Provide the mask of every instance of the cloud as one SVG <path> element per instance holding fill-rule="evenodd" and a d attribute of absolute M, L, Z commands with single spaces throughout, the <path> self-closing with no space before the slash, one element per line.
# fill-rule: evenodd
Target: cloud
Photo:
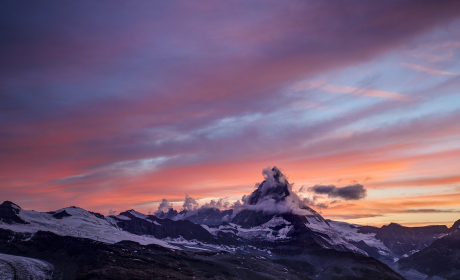
<path fill-rule="evenodd" d="M 313 205 L 311 205 L 317 208 L 325 209 L 329 207 L 329 205 L 325 203 L 318 203 Z"/>
<path fill-rule="evenodd" d="M 388 99 L 400 100 L 404 100 L 404 96 L 401 95 L 395 92 L 386 91 L 374 89 L 359 88 L 350 86 L 342 85 L 334 85 L 328 84 L 323 86 L 319 88 L 335 93 L 343 93 L 356 95 L 361 96 L 367 96 L 378 97 Z"/>
<path fill-rule="evenodd" d="M 297 194 L 292 191 L 292 184 L 289 184 L 286 178 L 277 167 L 263 169 L 262 173 L 264 177 L 264 181 L 260 184 L 256 184 L 257 189 L 249 195 L 243 195 L 242 199 L 235 202 L 231 205 L 226 198 L 221 198 L 216 200 L 212 200 L 200 207 L 197 201 L 186 193 L 183 205 L 183 211 L 173 219 L 186 219 L 196 214 L 205 209 L 211 208 L 220 210 L 233 209 L 233 216 L 245 209 L 249 210 L 260 211 L 271 214 L 276 214 L 291 213 L 301 215 L 313 215 L 317 213 L 308 206 L 317 206 L 319 208 L 327 208 L 328 206 L 323 203 L 315 205 L 316 196 L 304 198 L 300 198 Z M 168 210 L 173 206 L 165 199 L 163 199 L 156 213 L 160 214 Z"/>
<path fill-rule="evenodd" d="M 347 187 L 338 188 L 328 196 L 332 197 L 341 198 L 347 200 L 357 200 L 365 198 L 367 195 L 367 190 L 360 184 L 354 184 L 356 185 L 345 186 Z"/>
<path fill-rule="evenodd" d="M 108 211 L 109 215 L 114 215 L 118 212 L 112 209 L 111 209 Z"/>
<path fill-rule="evenodd" d="M 230 207 L 232 209 L 236 212 L 238 212 L 244 209 L 244 207 L 243 203 L 239 200 L 235 201 Z M 246 196 L 243 196 L 243 200 L 245 197 Z"/>
<path fill-rule="evenodd" d="M 401 213 L 460 213 L 460 210 L 452 209 L 406 209 L 404 210 L 400 210 L 394 212 Z"/>
<path fill-rule="evenodd" d="M 301 198 L 291 190 L 293 185 L 288 182 L 286 178 L 276 166 L 272 168 L 267 168 L 263 169 L 262 173 L 264 177 L 264 181 L 261 183 L 256 185 L 257 189 L 253 193 L 242 198 L 243 203 L 242 208 L 245 209 L 265 212 L 263 213 L 276 214 L 291 213 L 299 215 L 313 215 L 317 213 L 308 206 L 314 201 L 310 198 Z"/>
<path fill-rule="evenodd" d="M 411 69 L 428 73 L 432 74 L 441 75 L 458 75 L 459 73 L 440 70 L 429 68 L 422 66 L 410 63 L 401 63 L 401 65 L 407 68 Z"/>
<path fill-rule="evenodd" d="M 183 205 L 183 210 L 190 211 L 194 211 L 198 209 L 199 204 L 195 199 L 191 197 L 187 194 L 185 194 L 185 199 Z"/>
<path fill-rule="evenodd" d="M 238 202 L 240 206 L 242 202 L 236 201 L 231 207 L 227 198 L 214 199 L 206 203 L 200 207 L 199 203 L 192 197 L 185 193 L 185 197 L 181 211 L 177 216 L 170 218 L 177 219 L 185 219 L 198 213 L 203 210 L 210 208 L 220 210 L 226 210 L 232 208 L 238 208 Z M 167 199 L 163 198 L 157 210 L 154 214 L 159 217 L 164 217 L 163 213 L 168 213 L 173 208 L 173 204 L 168 201 Z"/>
<path fill-rule="evenodd" d="M 365 198 L 367 195 L 367 191 L 362 184 L 356 184 L 344 187 L 337 187 L 333 185 L 317 185 L 308 188 L 308 191 L 313 192 L 317 194 L 327 194 L 329 198 L 338 198 L 346 200 L 359 200 Z"/>
<path fill-rule="evenodd" d="M 310 206 L 314 206 L 316 201 L 318 197 L 316 196 L 311 196 L 309 197 L 305 197 L 303 198 L 303 202 Z"/>
<path fill-rule="evenodd" d="M 334 185 L 315 185 L 315 186 L 307 188 L 308 191 L 311 191 L 318 194 L 330 194 L 338 188 Z M 305 191 L 305 187 L 303 187 L 299 190 L 301 191 Z"/>
<path fill-rule="evenodd" d="M 339 219 L 345 219 L 343 220 L 352 219 L 369 218 L 376 217 L 380 217 L 385 215 L 377 214 L 350 214 L 336 215 L 332 214 L 327 216 L 330 218 Z"/>
<path fill-rule="evenodd" d="M 167 213 L 169 210 L 173 208 L 173 204 L 168 201 L 167 199 L 163 198 L 158 208 L 158 209 L 155 213 L 155 215 L 159 216 L 160 215 L 163 213 Z"/>
<path fill-rule="evenodd" d="M 353 94 L 351 95 L 377 97 L 386 99 L 401 100 L 405 100 L 404 96 L 396 92 L 367 88 L 360 88 L 347 85 L 340 85 L 328 84 L 325 79 L 320 79 L 306 82 L 304 81 L 296 84 L 291 88 L 295 91 L 300 91 L 307 90 L 312 88 L 316 88 L 324 90 L 329 92 L 336 93 Z"/>
<path fill-rule="evenodd" d="M 200 209 L 207 208 L 213 208 L 222 210 L 228 209 L 230 204 L 226 198 L 220 198 L 216 200 L 212 200 L 209 202 L 204 204 Z"/>
<path fill-rule="evenodd" d="M 460 183 L 460 175 L 446 175 L 448 176 L 426 177 L 421 177 L 402 180 L 388 180 L 381 182 L 376 183 L 372 182 L 368 183 L 368 186 L 376 186 L 389 188 L 390 187 L 405 187 L 409 186 L 426 187 L 431 187 L 437 185 L 451 185 Z M 454 155 L 454 151 L 450 151 L 449 153 Z"/>

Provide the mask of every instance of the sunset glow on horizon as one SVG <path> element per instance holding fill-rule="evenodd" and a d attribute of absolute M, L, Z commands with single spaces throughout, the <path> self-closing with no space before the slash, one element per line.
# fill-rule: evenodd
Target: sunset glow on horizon
<path fill-rule="evenodd" d="M 381 226 L 393 222 L 409 226 L 444 224 L 450 227 L 460 216 L 460 1 L 285 1 L 147 1 L 131 2 L 115 1 L 56 3 L 1 3 L 0 145 L 0 201 L 11 200 L 26 210 L 49 211 L 74 205 L 106 215 L 131 209 L 144 213 L 156 211 L 161 200 L 166 197 L 179 210 L 186 194 L 203 204 L 213 199 L 226 198 L 231 203 L 254 191 L 255 184 L 263 181 L 262 169 L 279 166 L 300 197 L 312 199 L 311 206 L 325 218 L 359 224 Z M 313 192 L 311 186 L 332 184 L 338 188 L 361 183 L 366 190 L 366 197 L 348 200 Z"/>

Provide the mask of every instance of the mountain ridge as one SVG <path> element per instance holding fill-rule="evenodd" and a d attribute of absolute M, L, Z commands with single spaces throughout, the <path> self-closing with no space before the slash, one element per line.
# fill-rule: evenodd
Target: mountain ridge
<path fill-rule="evenodd" d="M 430 273 L 422 270 L 416 257 L 438 243 L 446 237 L 457 233 L 460 220 L 455 222 L 451 229 L 445 226 L 407 227 L 394 223 L 379 228 L 375 227 L 355 225 L 325 219 L 292 191 L 292 186 L 277 167 L 263 170 L 264 179 L 249 196 L 244 196 L 237 208 L 220 210 L 215 207 L 202 208 L 190 207 L 180 212 L 170 208 L 155 215 L 147 215 L 131 209 L 118 214 L 106 216 L 74 206 L 50 212 L 38 212 L 31 210 L 25 210 L 12 202 L 6 201 L 0 205 L 0 230 L 9 238 L 17 239 L 17 245 L 32 239 L 36 247 L 46 241 L 33 236 L 45 236 L 44 233 L 67 237 L 69 242 L 78 242 L 82 238 L 114 248 L 120 244 L 132 248 L 152 244 L 165 248 L 173 258 L 176 251 L 197 256 L 204 253 L 216 256 L 221 253 L 228 254 L 228 261 L 234 261 L 252 255 L 271 263 L 282 264 L 284 268 L 309 278 L 324 279 L 399 279 L 421 280 Z M 6 241 L 0 248 L 0 252 L 11 253 Z"/>

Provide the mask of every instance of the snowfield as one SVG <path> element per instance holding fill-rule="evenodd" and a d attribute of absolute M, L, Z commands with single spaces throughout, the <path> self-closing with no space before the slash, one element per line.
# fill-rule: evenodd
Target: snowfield
<path fill-rule="evenodd" d="M 380 255 L 388 256 L 392 256 L 391 250 L 384 245 L 381 241 L 375 238 L 376 233 L 358 233 L 359 225 L 352 225 L 345 222 L 329 221 L 330 225 L 344 238 L 355 242 L 364 241 L 367 245 L 372 247 L 377 248 Z"/>
<path fill-rule="evenodd" d="M 367 256 L 367 253 L 353 245 L 349 243 L 342 233 L 335 228 L 330 221 L 328 225 L 328 223 L 320 218 L 319 220 L 317 216 L 306 216 L 308 222 L 304 225 L 313 231 L 324 234 L 329 237 L 328 239 L 324 238 L 323 239 L 332 245 L 339 245 L 344 247 L 351 251 L 353 251 Z"/>
<path fill-rule="evenodd" d="M 49 231 L 62 236 L 69 236 L 87 238 L 99 241 L 113 244 L 123 240 L 135 241 L 143 245 L 152 244 L 156 244 L 168 248 L 177 249 L 177 247 L 171 245 L 166 242 L 151 236 L 139 236 L 122 230 L 117 227 L 115 219 L 108 217 L 101 219 L 81 208 L 77 207 L 69 207 L 58 210 L 54 213 L 65 211 L 72 216 L 70 216 L 59 219 L 53 217 L 53 214 L 47 213 L 36 212 L 32 210 L 20 210 L 19 216 L 30 224 L 7 224 L 0 222 L 0 228 L 8 229 L 17 232 L 27 232 L 34 233 L 40 230 L 45 231 Z"/>
<path fill-rule="evenodd" d="M 271 220 L 259 226 L 254 227 L 250 228 L 244 228 L 239 225 L 232 223 L 225 224 L 218 227 L 211 227 L 204 225 L 200 225 L 212 234 L 216 236 L 219 231 L 224 232 L 233 233 L 238 236 L 247 239 L 252 239 L 259 238 L 264 239 L 269 241 L 289 239 L 288 234 L 293 228 L 291 224 L 280 216 L 274 216 Z M 272 228 L 281 227 L 277 230 L 272 229 Z"/>
<path fill-rule="evenodd" d="M 43 261 L 35 259 L 4 254 L 0 254 L 0 280 L 24 279 L 31 280 L 51 280 L 54 269 L 53 265 Z"/>

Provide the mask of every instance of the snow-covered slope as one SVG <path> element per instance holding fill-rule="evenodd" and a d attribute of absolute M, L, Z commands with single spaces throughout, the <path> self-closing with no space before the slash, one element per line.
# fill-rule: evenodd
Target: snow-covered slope
<path fill-rule="evenodd" d="M 43 261 L 35 259 L 24 257 L 15 256 L 6 254 L 0 254 L 0 280 L 24 279 L 39 280 L 51 280 L 54 269 L 53 265 Z"/>
<path fill-rule="evenodd" d="M 310 229 L 315 232 L 320 233 L 328 237 L 323 239 L 332 246 L 337 245 L 341 246 L 351 251 L 365 255 L 368 255 L 365 252 L 349 242 L 348 239 L 343 236 L 331 223 L 326 221 L 321 217 L 321 219 L 318 218 L 318 214 L 313 216 L 305 216 L 308 222 L 304 224 Z"/>
<path fill-rule="evenodd" d="M 385 246 L 382 241 L 379 240 L 375 237 L 376 233 L 359 233 L 358 230 L 361 225 L 354 225 L 344 222 L 333 221 L 329 221 L 329 223 L 342 237 L 346 239 L 354 242 L 358 242 L 362 241 L 369 246 L 377 249 L 380 255 L 385 256 L 392 257 L 392 253 L 390 249 Z"/>
<path fill-rule="evenodd" d="M 213 226 L 201 225 L 208 231 L 215 236 L 217 236 L 219 232 L 226 233 L 230 233 L 242 238 L 249 240 L 253 240 L 255 239 L 269 241 L 286 241 L 292 239 L 291 233 L 295 230 L 294 225 L 282 217 L 282 215 L 274 215 L 269 221 L 257 226 L 251 227 L 243 227 L 240 225 L 233 223 L 225 223 L 219 226 Z M 305 216 L 306 220 L 304 224 L 307 228 L 319 234 L 325 242 L 322 244 L 328 244 L 332 246 L 338 245 L 346 249 L 360 254 L 367 255 L 366 253 L 348 242 L 347 239 L 343 238 L 335 228 L 330 226 L 324 219 L 318 219 L 317 215 L 313 215 L 311 216 Z"/>
<path fill-rule="evenodd" d="M 19 224 L 13 223 L 9 224 L 0 222 L 0 228 L 9 229 L 18 232 L 36 232 L 40 230 L 53 232 L 59 235 L 64 235 L 87 238 L 109 243 L 115 243 L 124 240 L 128 240 L 135 241 L 141 244 L 155 244 L 171 248 L 176 248 L 166 242 L 151 236 L 139 236 L 119 229 L 110 217 L 99 217 L 79 207 L 64 208 L 52 213 L 44 213 L 31 210 L 26 210 L 20 209 L 18 216 L 28 224 Z M 61 218 L 55 218 L 58 217 L 64 216 Z"/>
<path fill-rule="evenodd" d="M 232 233 L 239 237 L 246 239 L 262 239 L 267 241 L 284 240 L 290 239 L 287 234 L 293 229 L 293 227 L 290 222 L 287 221 L 280 216 L 273 216 L 273 218 L 267 222 L 261 225 L 249 228 L 245 228 L 237 224 L 231 223 L 225 223 L 219 226 L 210 227 L 206 225 L 201 225 L 212 234 L 217 236 L 218 232 Z"/>
<path fill-rule="evenodd" d="M 351 224 L 345 222 L 329 221 L 330 225 L 335 228 L 340 235 L 351 243 L 367 252 L 370 256 L 386 262 L 395 262 L 402 258 L 407 257 L 427 247 L 436 240 L 448 234 L 449 230 L 446 226 L 438 225 L 419 227 L 406 227 L 393 223 L 380 228 L 376 227 Z"/>

